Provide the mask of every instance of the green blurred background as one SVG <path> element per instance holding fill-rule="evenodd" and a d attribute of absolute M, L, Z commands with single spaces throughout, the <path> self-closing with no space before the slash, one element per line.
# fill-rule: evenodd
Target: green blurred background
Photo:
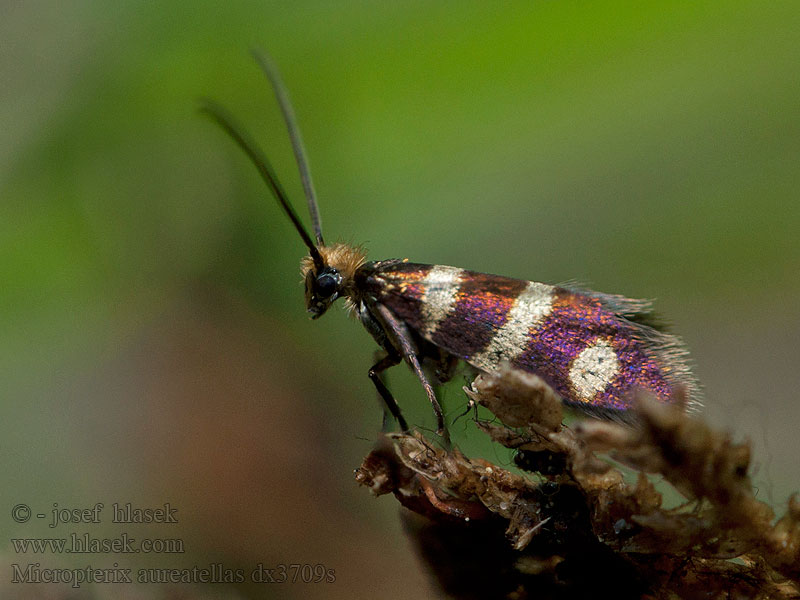
<path fill-rule="evenodd" d="M 184 538 L 188 552 L 181 556 L 89 556 L 99 566 L 174 566 L 219 563 L 249 571 L 258 563 L 321 563 L 336 570 L 336 584 L 190 587 L 189 597 L 406 597 L 430 594 L 428 578 L 404 537 L 393 498 L 373 499 L 351 476 L 375 438 L 381 413 L 366 373 L 376 349 L 367 332 L 338 309 L 313 324 L 305 314 L 298 271 L 303 245 L 244 157 L 196 108 L 198 98 L 209 95 L 229 106 L 263 144 L 302 214 L 302 191 L 279 110 L 248 49 L 261 46 L 275 57 L 292 95 L 318 190 L 326 239 L 365 243 L 373 259 L 400 257 L 549 282 L 579 280 L 600 291 L 650 298 L 689 345 L 705 388 L 708 420 L 753 441 L 758 496 L 779 508 L 799 485 L 800 271 L 800 6 L 795 2 L 594 3 L 160 2 L 83 2 L 5 3 L 0 10 L 0 402 L 2 597 L 67 597 L 69 587 L 10 585 L 10 563 L 74 564 L 68 556 L 14 554 L 9 538 L 55 535 L 44 523 L 15 524 L 9 508 L 23 501 L 38 511 L 116 502 L 179 507 L 178 526 L 77 525 L 57 532 Z M 433 426 L 431 411 L 410 372 L 393 369 L 390 383 L 412 423 Z M 459 445 L 504 465 L 509 457 L 478 443 L 466 418 L 452 427 Z M 68 597 L 164 597 L 164 588 L 104 586 Z M 465 403 L 457 381 L 444 394 L 451 420 Z"/>

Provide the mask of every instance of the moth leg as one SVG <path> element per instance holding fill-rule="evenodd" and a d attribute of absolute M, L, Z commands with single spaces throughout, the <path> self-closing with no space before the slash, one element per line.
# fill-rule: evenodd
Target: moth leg
<path fill-rule="evenodd" d="M 440 351 L 440 354 L 436 362 L 435 375 L 441 385 L 452 380 L 455 370 L 455 369 L 459 362 L 459 358 L 444 351 Z"/>
<path fill-rule="evenodd" d="M 381 412 L 382 416 L 381 421 L 381 427 L 380 431 L 384 433 L 389 432 L 395 420 L 392 414 L 388 408 L 388 406 L 382 395 L 378 393 L 379 402 L 382 408 Z M 373 354 L 374 361 L 376 361 L 376 365 L 384 358 L 385 354 L 377 349 Z M 382 381 L 384 386 L 388 388 L 389 386 L 388 374 L 382 374 Z M 370 370 L 371 371 L 375 370 L 373 365 Z M 372 376 L 369 380 L 373 381 Z"/>
<path fill-rule="evenodd" d="M 402 359 L 396 352 L 390 352 L 370 368 L 368 375 L 374 384 L 386 407 L 398 422 L 403 432 L 407 432 L 409 429 L 408 425 L 391 393 L 380 378 L 380 373 L 391 367 L 400 363 Z"/>
<path fill-rule="evenodd" d="M 443 413 L 433 388 L 422 369 L 406 327 L 394 316 L 388 308 L 381 304 L 376 304 L 375 308 L 386 327 L 399 345 L 400 352 L 417 376 L 422 384 L 430 401 L 437 419 L 437 434 L 443 437 L 446 444 L 450 445 L 449 435 L 445 427 Z"/>

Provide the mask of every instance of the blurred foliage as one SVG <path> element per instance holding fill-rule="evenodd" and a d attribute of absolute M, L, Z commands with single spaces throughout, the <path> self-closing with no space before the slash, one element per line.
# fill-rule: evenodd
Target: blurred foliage
<path fill-rule="evenodd" d="M 310 157 L 327 239 L 367 243 L 372 258 L 401 257 L 550 282 L 578 279 L 600 291 L 660 299 L 656 306 L 692 348 L 713 419 L 753 436 L 767 494 L 780 503 L 800 478 L 796 457 L 800 267 L 800 70 L 800 7 L 794 2 L 603 3 L 357 2 L 108 3 L 12 3 L 2 7 L 0 67 L 0 312 L 1 448 L 6 489 L 52 500 L 56 490 L 76 496 L 103 484 L 76 476 L 89 449 L 96 458 L 106 446 L 76 443 L 118 420 L 123 402 L 136 402 L 136 385 L 120 393 L 118 372 L 138 373 L 130 350 L 210 289 L 221 302 L 199 303 L 194 327 L 230 317 L 263 344 L 258 364 L 328 427 L 331 469 L 347 478 L 381 419 L 366 374 L 375 346 L 361 328 L 336 312 L 317 323 L 307 322 L 297 270 L 303 246 L 243 156 L 196 110 L 198 97 L 213 96 L 239 115 L 263 144 L 301 213 L 302 193 L 279 111 L 247 48 L 261 46 L 275 56 L 290 90 Z M 396 368 L 390 382 L 412 422 L 431 426 L 431 412 L 413 376 Z M 464 408 L 458 381 L 445 392 L 451 419 Z M 464 419 L 453 427 L 460 444 L 469 443 L 471 427 Z M 79 383 L 107 379 L 118 384 L 86 390 Z M 85 416 L 100 409 L 104 416 L 87 432 Z M 226 406 L 226 389 L 219 389 L 214 405 Z M 131 471 L 128 483 L 137 489 L 140 475 Z M 370 519 L 362 504 L 353 513 Z M 265 422 L 265 437 L 278 426 Z"/>

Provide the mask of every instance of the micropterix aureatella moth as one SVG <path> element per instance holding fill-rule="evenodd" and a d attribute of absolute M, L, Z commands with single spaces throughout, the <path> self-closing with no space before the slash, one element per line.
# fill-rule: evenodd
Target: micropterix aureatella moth
<path fill-rule="evenodd" d="M 650 302 L 464 270 L 447 266 L 412 263 L 403 258 L 369 262 L 362 248 L 340 243 L 326 245 L 322 235 L 320 217 L 303 145 L 286 89 L 271 59 L 261 52 L 253 53 L 274 90 L 287 127 L 304 189 L 314 233 L 313 240 L 292 207 L 272 167 L 263 152 L 221 105 L 205 99 L 201 108 L 228 133 L 252 161 L 309 250 L 301 265 L 307 310 L 315 319 L 323 315 L 334 301 L 341 297 L 386 354 L 368 372 L 385 404 L 405 432 L 409 428 L 393 396 L 379 377 L 383 371 L 405 360 L 421 382 L 436 415 L 439 434 L 446 436 L 444 417 L 426 369 L 427 365 L 449 366 L 436 370 L 440 380 L 444 381 L 460 359 L 481 372 L 492 372 L 505 365 L 538 375 L 558 393 L 566 405 L 597 416 L 628 420 L 635 390 L 643 390 L 663 402 L 672 402 L 680 389 L 691 407 L 700 404 L 700 391 L 687 362 L 687 352 L 679 339 L 645 324 L 650 310 Z"/>

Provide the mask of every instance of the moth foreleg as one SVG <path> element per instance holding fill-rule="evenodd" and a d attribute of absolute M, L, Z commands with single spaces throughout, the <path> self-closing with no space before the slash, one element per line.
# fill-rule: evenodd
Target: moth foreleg
<path fill-rule="evenodd" d="M 370 368 L 368 375 L 375 386 L 384 403 L 394 417 L 398 422 L 403 432 L 407 432 L 409 429 L 407 423 L 400 410 L 394 398 L 389 390 L 380 378 L 380 373 L 391 367 L 400 363 L 403 358 L 395 352 L 390 352 Z"/>
<path fill-rule="evenodd" d="M 449 446 L 449 436 L 445 427 L 443 413 L 433 388 L 422 368 L 406 327 L 388 308 L 381 304 L 376 304 L 375 309 L 386 328 L 398 345 L 400 353 L 410 366 L 421 382 L 430 401 L 437 419 L 437 434 L 442 436 Z"/>

